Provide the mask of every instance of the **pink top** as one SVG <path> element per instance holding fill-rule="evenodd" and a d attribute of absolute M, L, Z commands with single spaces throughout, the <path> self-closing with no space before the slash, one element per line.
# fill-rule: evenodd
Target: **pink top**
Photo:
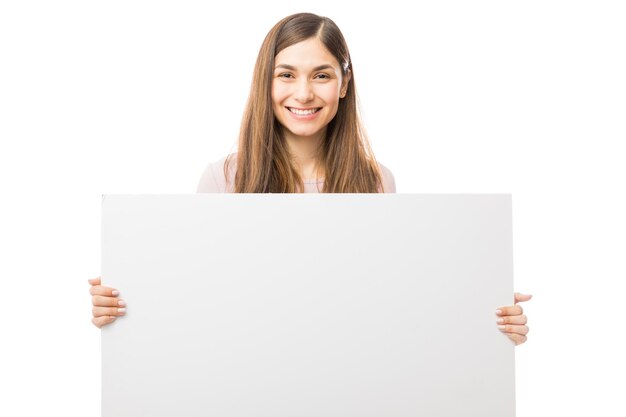
<path fill-rule="evenodd" d="M 224 173 L 224 165 L 226 156 L 214 162 L 209 163 L 202 175 L 197 188 L 197 193 L 233 193 L 233 187 L 232 181 L 236 171 L 236 158 L 233 159 L 229 167 L 229 178 L 230 182 L 226 184 Z M 380 168 L 383 176 L 383 185 L 385 193 L 396 193 L 395 180 L 393 175 L 389 169 L 379 163 Z M 303 179 L 304 189 L 304 193 L 319 193 L 322 188 L 324 179 L 320 178 L 318 179 Z"/>

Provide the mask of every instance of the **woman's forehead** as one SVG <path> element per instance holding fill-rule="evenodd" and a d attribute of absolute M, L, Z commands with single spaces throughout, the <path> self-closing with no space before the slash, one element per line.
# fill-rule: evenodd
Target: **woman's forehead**
<path fill-rule="evenodd" d="M 312 38 L 296 43 L 284 49 L 275 56 L 275 67 L 283 66 L 284 67 L 290 67 L 295 70 L 300 69 L 315 69 L 322 66 L 330 66 L 334 69 L 339 69 L 339 64 L 337 60 L 321 41 L 317 38 Z"/>

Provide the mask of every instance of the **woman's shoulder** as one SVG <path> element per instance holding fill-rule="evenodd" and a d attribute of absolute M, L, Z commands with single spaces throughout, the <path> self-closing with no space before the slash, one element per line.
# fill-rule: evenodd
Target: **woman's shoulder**
<path fill-rule="evenodd" d="M 206 167 L 202 174 L 197 187 L 197 193 L 222 193 L 229 192 L 236 170 L 237 159 L 236 156 L 237 152 L 224 156 L 217 160 L 211 161 Z M 224 173 L 224 168 L 226 161 L 230 156 L 228 167 L 228 177 L 227 179 Z"/>
<path fill-rule="evenodd" d="M 390 169 L 389 169 L 384 165 L 378 161 L 378 165 L 380 169 L 382 174 L 383 192 L 386 193 L 396 193 L 395 179 Z"/>

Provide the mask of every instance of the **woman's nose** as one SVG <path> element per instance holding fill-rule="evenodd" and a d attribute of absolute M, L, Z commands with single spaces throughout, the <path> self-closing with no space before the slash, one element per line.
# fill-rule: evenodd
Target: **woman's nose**
<path fill-rule="evenodd" d="M 295 99 L 300 102 L 307 102 L 312 100 L 314 96 L 313 90 L 311 87 L 309 80 L 303 79 L 297 84 L 294 96 Z"/>

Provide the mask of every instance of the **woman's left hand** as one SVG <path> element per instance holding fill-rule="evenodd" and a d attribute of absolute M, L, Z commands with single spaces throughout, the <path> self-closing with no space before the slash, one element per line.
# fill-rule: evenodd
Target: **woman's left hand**
<path fill-rule="evenodd" d="M 527 341 L 527 337 L 526 335 L 529 331 L 529 327 L 526 326 L 527 318 L 523 313 L 523 308 L 516 303 L 531 300 L 532 296 L 519 293 L 515 293 L 515 305 L 513 306 L 499 307 L 496 313 L 498 316 L 497 323 L 500 330 L 504 333 L 517 345 L 521 344 Z"/>

